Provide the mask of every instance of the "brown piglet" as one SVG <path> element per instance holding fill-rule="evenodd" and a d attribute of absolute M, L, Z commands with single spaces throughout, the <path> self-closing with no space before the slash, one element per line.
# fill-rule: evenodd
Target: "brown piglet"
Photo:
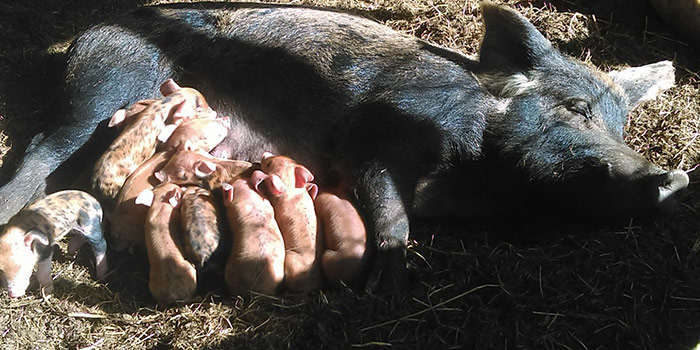
<path fill-rule="evenodd" d="M 159 303 L 168 304 L 190 298 L 195 293 L 197 285 L 196 268 L 182 256 L 179 242 L 175 241 L 181 237 L 181 231 L 179 213 L 179 206 L 182 194 L 181 187 L 171 183 L 164 183 L 154 189 L 151 203 L 145 223 L 145 241 L 150 268 L 149 273 L 149 289 L 154 297 Z"/>
<path fill-rule="evenodd" d="M 250 291 L 271 295 L 277 294 L 284 278 L 285 258 L 285 245 L 280 230 L 274 217 L 274 212 L 271 203 L 253 189 L 248 179 L 239 176 L 230 184 L 226 183 L 222 184 L 222 190 L 226 212 L 230 228 L 233 235 L 231 251 L 225 269 L 225 281 L 231 292 L 235 294 L 241 294 Z"/>
<path fill-rule="evenodd" d="M 322 278 L 319 260 L 321 243 L 317 234 L 317 220 L 312 196 L 318 191 L 316 185 L 311 183 L 313 176 L 309 170 L 285 156 L 275 156 L 266 152 L 261 161 L 262 171 L 254 171 L 252 176 L 256 187 L 269 199 L 274 209 L 275 217 L 284 238 L 286 252 L 285 259 L 285 286 L 291 291 L 295 292 L 312 290 L 320 287 Z"/>

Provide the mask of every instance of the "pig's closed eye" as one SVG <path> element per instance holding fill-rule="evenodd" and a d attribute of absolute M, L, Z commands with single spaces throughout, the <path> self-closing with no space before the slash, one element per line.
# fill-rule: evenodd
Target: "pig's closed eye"
<path fill-rule="evenodd" d="M 578 101 L 573 101 L 569 104 L 568 109 L 573 113 L 581 116 L 588 120 L 592 119 L 593 115 L 592 115 L 590 106 L 586 101 L 576 100 Z"/>

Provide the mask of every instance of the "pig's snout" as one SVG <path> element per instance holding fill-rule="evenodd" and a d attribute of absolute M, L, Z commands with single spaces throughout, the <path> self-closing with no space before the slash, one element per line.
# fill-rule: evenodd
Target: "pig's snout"
<path fill-rule="evenodd" d="M 657 203 L 663 210 L 675 204 L 674 198 L 676 193 L 686 188 L 689 183 L 689 177 L 683 170 L 675 169 L 659 175 L 655 178 L 658 191 Z"/>

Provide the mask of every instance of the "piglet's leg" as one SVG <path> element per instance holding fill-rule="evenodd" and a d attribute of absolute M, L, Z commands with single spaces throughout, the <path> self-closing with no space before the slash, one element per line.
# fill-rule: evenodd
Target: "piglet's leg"
<path fill-rule="evenodd" d="M 41 289 L 43 289 L 46 294 L 49 294 L 53 292 L 53 285 L 51 276 L 51 272 L 52 256 L 50 255 L 45 259 L 38 261 L 37 266 L 37 271 L 36 275 Z"/>
<path fill-rule="evenodd" d="M 106 256 L 107 244 L 102 232 L 99 217 L 93 217 L 92 220 L 86 220 L 83 227 L 80 232 L 91 247 L 95 256 L 96 270 L 96 279 L 102 279 L 108 271 L 108 266 Z"/>

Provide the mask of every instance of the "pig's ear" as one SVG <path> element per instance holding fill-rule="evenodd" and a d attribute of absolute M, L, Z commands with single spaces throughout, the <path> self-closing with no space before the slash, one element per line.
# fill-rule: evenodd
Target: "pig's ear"
<path fill-rule="evenodd" d="M 126 119 L 126 110 L 122 109 L 118 109 L 112 116 L 109 121 L 108 126 L 110 128 L 120 124 L 121 123 Z"/>
<path fill-rule="evenodd" d="M 663 61 L 638 67 L 634 67 L 608 73 L 612 80 L 620 86 L 625 92 L 629 100 L 629 107 L 632 108 L 642 102 L 656 98 L 664 91 L 675 85 L 675 71 L 671 61 Z"/>
<path fill-rule="evenodd" d="M 558 54 L 549 41 L 524 17 L 514 10 L 506 6 L 497 5 L 489 1 L 484 1 L 481 6 L 485 28 L 485 32 L 480 49 L 480 62 L 486 71 L 499 71 L 508 73 L 521 72 L 526 72 L 545 62 Z"/>
<path fill-rule="evenodd" d="M 167 180 L 167 176 L 161 171 L 155 171 L 153 175 L 161 183 L 166 181 Z"/>
<path fill-rule="evenodd" d="M 262 193 L 259 187 L 262 182 L 269 177 L 268 176 L 267 174 L 260 170 L 254 170 L 251 175 L 250 179 L 250 183 L 251 187 L 255 189 L 258 193 L 262 195 Z"/>
<path fill-rule="evenodd" d="M 195 102 L 187 98 L 186 100 L 178 104 L 174 109 L 172 113 L 172 122 L 178 124 L 184 120 L 189 119 L 195 118 L 196 114 L 196 107 Z"/>
<path fill-rule="evenodd" d="M 318 194 L 318 188 L 317 184 L 313 183 L 307 183 L 305 186 L 312 199 L 315 200 Z"/>
<path fill-rule="evenodd" d="M 180 203 L 182 195 L 182 191 L 181 188 L 177 187 L 169 191 L 166 195 L 164 199 L 174 208 L 177 208 Z"/>
<path fill-rule="evenodd" d="M 216 164 L 212 162 L 204 160 L 205 161 L 200 161 L 196 162 L 194 166 L 195 176 L 200 179 L 205 178 L 212 174 L 216 169 Z"/>
<path fill-rule="evenodd" d="M 301 188 L 305 186 L 309 182 L 313 181 L 314 177 L 312 173 L 306 168 L 302 166 L 298 165 L 296 166 L 295 167 L 295 185 L 297 188 Z"/>
<path fill-rule="evenodd" d="M 269 184 L 269 188 L 271 192 L 272 195 L 277 196 L 285 192 L 286 190 L 286 186 L 283 181 L 277 174 L 273 174 L 268 177 Z"/>
<path fill-rule="evenodd" d="M 50 244 L 49 240 L 46 234 L 36 229 L 31 229 L 25 233 L 24 238 L 24 244 L 28 247 L 32 247 L 32 244 L 35 242 L 44 246 L 49 246 Z"/>
<path fill-rule="evenodd" d="M 225 182 L 221 184 L 221 186 L 223 193 L 224 202 L 231 202 L 233 199 L 234 194 L 234 190 L 233 186 L 228 183 Z"/>
<path fill-rule="evenodd" d="M 261 157 L 261 161 L 274 156 L 274 154 L 270 152 L 265 151 L 262 155 Z"/>
<path fill-rule="evenodd" d="M 172 135 L 178 125 L 176 124 L 168 124 L 163 127 L 162 131 L 158 134 L 157 139 L 159 141 L 163 143 L 167 142 L 167 141 Z"/>
<path fill-rule="evenodd" d="M 149 207 L 152 205 L 154 198 L 154 194 L 152 190 L 148 189 L 147 189 L 143 191 L 137 196 L 135 200 L 135 204 L 140 205 L 144 205 Z"/>
<path fill-rule="evenodd" d="M 182 88 L 171 78 L 170 78 L 166 80 L 166 81 L 162 83 L 160 87 L 160 91 L 163 96 L 167 96 L 177 91 Z"/>

